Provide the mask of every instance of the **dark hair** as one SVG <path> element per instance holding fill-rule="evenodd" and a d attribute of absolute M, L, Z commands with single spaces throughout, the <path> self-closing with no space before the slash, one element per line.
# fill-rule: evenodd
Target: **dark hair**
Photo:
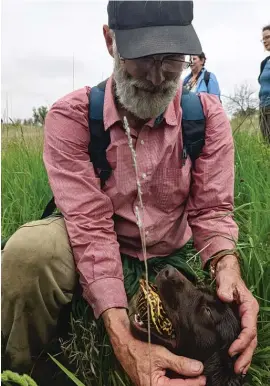
<path fill-rule="evenodd" d="M 203 66 L 205 66 L 206 61 L 206 57 L 204 52 L 203 52 L 200 54 L 195 56 L 198 56 L 200 60 L 203 60 Z"/>
<path fill-rule="evenodd" d="M 267 25 L 262 28 L 262 32 L 267 31 L 265 30 L 270 30 L 270 25 Z"/>

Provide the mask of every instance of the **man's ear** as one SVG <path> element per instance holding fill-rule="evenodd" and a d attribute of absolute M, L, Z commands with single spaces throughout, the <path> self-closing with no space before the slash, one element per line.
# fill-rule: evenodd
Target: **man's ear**
<path fill-rule="evenodd" d="M 112 57 L 114 56 L 113 53 L 113 37 L 109 28 L 108 25 L 104 25 L 103 28 L 103 35 L 106 43 L 107 49 L 109 53 Z"/>

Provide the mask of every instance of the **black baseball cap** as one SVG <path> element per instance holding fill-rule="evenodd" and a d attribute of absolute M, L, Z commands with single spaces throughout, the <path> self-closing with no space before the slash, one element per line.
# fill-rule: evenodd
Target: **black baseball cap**
<path fill-rule="evenodd" d="M 123 1 L 109 1 L 107 9 L 108 13 L 108 24 L 110 29 L 114 30 L 115 34 L 117 48 L 120 56 L 126 59 L 132 59 L 155 54 L 175 54 L 198 55 L 202 52 L 201 44 L 195 31 L 191 23 L 193 19 L 193 1 L 132 1 L 127 0 Z"/>

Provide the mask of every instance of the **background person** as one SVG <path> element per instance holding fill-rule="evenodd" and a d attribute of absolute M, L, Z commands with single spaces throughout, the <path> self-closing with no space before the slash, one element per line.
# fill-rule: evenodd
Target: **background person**
<path fill-rule="evenodd" d="M 260 84 L 259 98 L 260 102 L 260 129 L 263 137 L 266 142 L 270 144 L 270 56 L 267 56 L 261 63 L 260 70 L 260 74 L 258 80 Z M 268 25 L 263 28 L 262 33 L 262 41 L 266 51 L 270 52 L 270 25 Z"/>
<path fill-rule="evenodd" d="M 191 56 L 191 73 L 185 77 L 183 84 L 188 89 L 197 93 L 205 92 L 211 94 L 216 95 L 220 98 L 220 90 L 218 82 L 216 76 L 212 72 L 208 72 L 205 67 L 206 57 L 203 52 L 199 55 L 195 55 Z"/>

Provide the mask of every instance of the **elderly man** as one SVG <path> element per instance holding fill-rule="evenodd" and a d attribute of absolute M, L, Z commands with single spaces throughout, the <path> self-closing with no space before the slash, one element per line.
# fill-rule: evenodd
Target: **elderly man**
<path fill-rule="evenodd" d="M 117 357 L 125 370 L 137 386 L 150 385 L 148 345 L 133 338 L 127 313 L 127 298 L 123 282 L 121 254 L 129 255 L 131 259 L 143 259 L 140 235 L 136 220 L 138 198 L 134 167 L 123 125 L 123 118 L 127 117 L 136 154 L 138 172 L 143 196 L 147 257 L 166 256 L 181 248 L 193 237 L 195 246 L 201 253 L 203 266 L 211 269 L 216 278 L 219 297 L 227 303 L 237 299 L 242 320 L 242 332 L 230 349 L 230 355 L 241 354 L 235 364 L 235 372 L 245 374 L 250 364 L 256 345 L 256 325 L 258 305 L 241 278 L 237 256 L 234 252 L 238 229 L 232 217 L 233 203 L 234 166 L 233 143 L 230 126 L 219 100 L 214 96 L 205 94 L 200 96 L 206 121 L 205 144 L 194 164 L 188 155 L 182 160 L 183 148 L 181 96 L 182 98 L 181 72 L 188 66 L 184 55 L 201 54 L 201 45 L 191 24 L 193 17 L 193 1 L 113 1 L 108 4 L 109 25 L 102 28 L 107 49 L 114 61 L 114 70 L 106 85 L 104 97 L 103 120 L 105 133 L 109 133 L 109 143 L 106 149 L 106 158 L 111 169 L 111 175 L 101 186 L 98 171 L 89 160 L 88 146 L 91 141 L 89 130 L 89 87 L 78 90 L 57 101 L 46 118 L 44 160 L 55 201 L 64 217 L 52 217 L 24 225 L 11 237 L 4 250 L 2 272 L 2 329 L 7 341 L 6 349 L 13 367 L 31 364 L 31 359 L 53 335 L 61 307 L 70 302 L 77 282 L 76 269 L 79 274 L 84 296 L 92 307 L 97 318 L 102 317 Z M 204 385 L 203 366 L 200 362 L 176 356 L 160 346 L 152 346 L 151 385 Z M 187 379 L 170 380 L 165 375 L 165 368 L 186 375 Z"/>

